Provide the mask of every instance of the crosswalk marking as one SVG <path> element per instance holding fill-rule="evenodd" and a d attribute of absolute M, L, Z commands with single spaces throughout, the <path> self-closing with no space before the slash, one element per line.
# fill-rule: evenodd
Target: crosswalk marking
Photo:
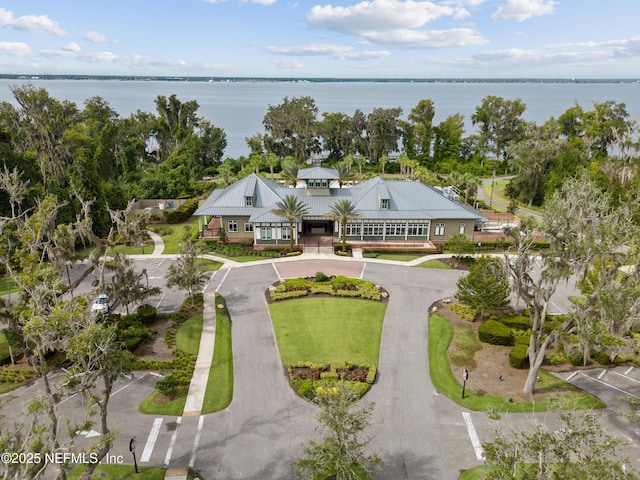
<path fill-rule="evenodd" d="M 154 421 L 153 426 L 150 432 L 141 457 L 139 462 L 147 462 L 150 460 L 152 452 L 159 434 L 161 426 L 163 422 L 163 418 L 156 418 Z"/>
<path fill-rule="evenodd" d="M 176 443 L 179 428 L 181 423 L 182 417 L 178 417 L 176 421 L 176 427 L 174 431 L 171 439 L 170 444 L 165 457 L 164 464 L 167 468 L 168 467 L 170 462 L 175 443 Z"/>

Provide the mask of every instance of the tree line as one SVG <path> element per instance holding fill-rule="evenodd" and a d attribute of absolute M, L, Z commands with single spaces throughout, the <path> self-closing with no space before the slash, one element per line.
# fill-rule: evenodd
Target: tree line
<path fill-rule="evenodd" d="M 486 96 L 470 118 L 475 131 L 465 132 L 465 116 L 454 113 L 436 125 L 434 102 L 424 98 L 403 118 L 402 108 L 375 108 L 367 114 L 358 109 L 351 115 L 338 112 L 319 112 L 313 97 L 285 98 L 279 105 L 269 105 L 263 119 L 264 131 L 247 138 L 248 155 L 230 159 L 223 156 L 227 143 L 225 131 L 199 115 L 197 100 L 181 101 L 176 95 L 156 97 L 156 112 L 138 111 L 123 119 L 99 95 L 86 100 L 82 108 L 73 103 L 52 98 L 46 90 L 28 84 L 11 88 L 17 107 L 5 101 L 0 106 L 0 168 L 17 171 L 32 187 L 24 205 L 33 207 L 39 195 L 52 194 L 65 203 L 74 191 L 93 201 L 92 218 L 97 234 L 105 236 L 111 227 L 107 207 L 124 209 L 129 199 L 194 197 L 211 189 L 200 181 L 205 177 L 218 177 L 224 185 L 251 173 L 268 172 L 290 182 L 312 156 L 321 156 L 324 164 L 345 172 L 344 180 L 389 173 L 433 184 L 453 185 L 472 198 L 482 176 L 509 174 L 515 176 L 505 190 L 514 202 L 541 206 L 546 195 L 558 189 L 564 182 L 586 168 L 602 188 L 623 199 L 630 188 L 638 188 L 638 121 L 630 119 L 625 104 L 612 101 L 593 104 L 592 110 L 576 105 L 540 125 L 522 119 L 527 106 L 519 99 Z M 69 201 L 60 213 L 60 221 L 71 221 L 81 210 L 77 201 Z M 10 215 L 7 192 L 0 193 L 0 214 Z"/>

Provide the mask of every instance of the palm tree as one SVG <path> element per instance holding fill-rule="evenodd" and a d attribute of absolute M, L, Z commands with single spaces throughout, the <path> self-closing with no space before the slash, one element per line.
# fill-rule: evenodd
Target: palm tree
<path fill-rule="evenodd" d="M 357 219 L 361 217 L 361 213 L 357 209 L 355 204 L 349 199 L 341 199 L 335 204 L 330 206 L 330 212 L 329 216 L 335 221 L 339 221 L 341 224 L 342 251 L 346 252 L 346 225 L 349 221 Z"/>
<path fill-rule="evenodd" d="M 335 169 L 338 175 L 338 182 L 341 189 L 347 181 L 351 180 L 355 177 L 347 164 L 343 162 L 340 162 L 335 165 Z"/>
<path fill-rule="evenodd" d="M 309 209 L 305 202 L 300 201 L 295 195 L 291 194 L 285 196 L 284 199 L 275 204 L 275 208 L 271 210 L 271 213 L 280 217 L 286 218 L 288 220 L 290 229 L 289 233 L 290 239 L 290 252 L 293 252 L 294 246 L 294 235 L 293 231 L 295 219 L 309 213 Z"/>
<path fill-rule="evenodd" d="M 281 163 L 282 169 L 281 174 L 281 178 L 284 180 L 287 187 L 291 185 L 296 186 L 299 167 L 298 165 L 292 157 L 285 157 Z"/>

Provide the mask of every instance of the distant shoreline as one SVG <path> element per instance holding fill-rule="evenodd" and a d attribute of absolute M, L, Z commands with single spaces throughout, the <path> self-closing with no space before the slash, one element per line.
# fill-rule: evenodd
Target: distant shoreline
<path fill-rule="evenodd" d="M 12 79 L 24 81 L 55 80 L 108 80 L 131 81 L 199 82 L 219 83 L 234 82 L 270 82 L 293 83 L 349 83 L 366 82 L 389 83 L 571 83 L 580 84 L 589 83 L 593 84 L 602 83 L 606 84 L 615 83 L 640 83 L 640 79 L 630 78 L 595 79 L 585 78 L 335 78 L 311 77 L 307 78 L 297 77 L 241 77 L 187 76 L 183 77 L 169 76 L 138 76 L 116 75 L 50 75 L 0 74 L 0 79 Z"/>

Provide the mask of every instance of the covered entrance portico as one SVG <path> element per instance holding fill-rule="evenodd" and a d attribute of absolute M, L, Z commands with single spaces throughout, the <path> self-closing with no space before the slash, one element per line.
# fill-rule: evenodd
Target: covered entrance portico
<path fill-rule="evenodd" d="M 334 222 L 329 219 L 309 219 L 305 218 L 303 221 L 303 235 L 325 235 L 332 236 L 334 231 Z"/>

